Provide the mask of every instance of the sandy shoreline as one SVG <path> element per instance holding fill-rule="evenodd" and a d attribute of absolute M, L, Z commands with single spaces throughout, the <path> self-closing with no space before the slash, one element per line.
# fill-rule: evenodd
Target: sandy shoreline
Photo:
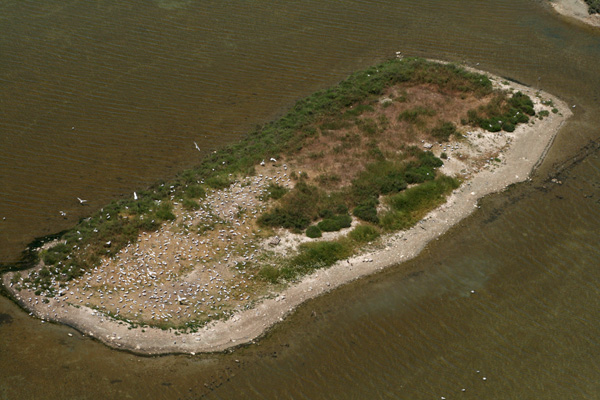
<path fill-rule="evenodd" d="M 541 120 L 534 118 L 535 123 L 521 124 L 513 133 L 506 133 L 510 144 L 503 152 L 503 161 L 496 165 L 490 164 L 475 174 L 451 195 L 446 203 L 430 213 L 418 224 L 409 230 L 384 237 L 382 249 L 344 260 L 327 269 L 319 270 L 287 288 L 276 297 L 263 300 L 253 308 L 237 312 L 229 320 L 212 322 L 197 332 L 184 334 L 153 328 L 131 328 L 128 324 L 112 319 L 85 306 L 73 306 L 58 298 L 49 298 L 47 303 L 29 300 L 33 296 L 25 291 L 18 292 L 10 287 L 10 274 L 4 274 L 3 283 L 15 301 L 41 319 L 55 321 L 68 325 L 110 346 L 140 354 L 152 355 L 174 353 L 188 353 L 215 352 L 251 342 L 259 337 L 305 301 L 362 277 L 369 275 L 417 256 L 428 243 L 442 235 L 451 227 L 474 211 L 480 198 L 502 190 L 511 184 L 527 180 L 533 171 L 543 159 L 564 121 L 572 115 L 568 106 L 554 96 L 511 82 L 510 87 L 523 92 L 539 103 L 538 93 L 543 99 L 552 101 L 558 113 L 553 113 Z M 502 78 L 491 77 L 499 86 Z"/>
<path fill-rule="evenodd" d="M 600 14 L 589 15 L 588 10 L 588 5 L 582 0 L 551 0 L 550 4 L 558 13 L 567 17 L 574 18 L 591 26 L 600 27 Z"/>

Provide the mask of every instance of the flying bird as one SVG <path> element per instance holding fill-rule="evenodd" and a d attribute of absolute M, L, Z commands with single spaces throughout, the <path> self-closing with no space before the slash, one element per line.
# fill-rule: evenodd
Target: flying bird
<path fill-rule="evenodd" d="M 136 192 L 133 192 L 134 200 L 138 200 L 138 197 Z"/>
<path fill-rule="evenodd" d="M 82 199 L 78 197 L 77 196 L 77 200 L 81 203 L 79 204 L 83 205 L 88 201 L 83 199 Z"/>
<path fill-rule="evenodd" d="M 197 143 L 195 141 L 194 144 L 197 150 L 201 152 L 201 150 Z"/>

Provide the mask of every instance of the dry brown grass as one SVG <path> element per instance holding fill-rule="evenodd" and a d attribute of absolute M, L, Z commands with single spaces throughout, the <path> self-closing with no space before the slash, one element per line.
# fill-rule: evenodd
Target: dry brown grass
<path fill-rule="evenodd" d="M 430 135 L 430 130 L 443 121 L 448 121 L 460 126 L 460 120 L 468 111 L 488 102 L 490 97 L 478 97 L 472 94 L 441 92 L 437 86 L 423 84 L 414 86 L 408 85 L 399 85 L 388 88 L 378 100 L 369 104 L 374 110 L 363 112 L 360 116 L 353 118 L 342 117 L 347 126 L 339 129 L 332 130 L 323 128 L 332 118 L 325 119 L 317 123 L 318 134 L 308 139 L 301 150 L 285 161 L 296 170 L 307 172 L 311 182 L 325 188 L 339 188 L 347 185 L 372 161 L 377 158 L 377 148 L 387 158 L 396 154 L 406 147 L 419 144 L 423 141 L 434 143 L 438 141 Z M 398 119 L 401 113 L 419 107 L 431 110 L 435 115 L 420 115 L 416 124 Z M 376 127 L 376 133 L 368 133 L 359 126 L 366 123 Z"/>

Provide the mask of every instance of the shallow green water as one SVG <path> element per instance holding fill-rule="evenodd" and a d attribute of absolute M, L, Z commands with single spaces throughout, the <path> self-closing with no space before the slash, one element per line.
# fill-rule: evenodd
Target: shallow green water
<path fill-rule="evenodd" d="M 575 105 L 575 117 L 564 128 L 533 182 L 486 199 L 477 213 L 427 249 L 413 262 L 311 301 L 257 344 L 227 355 L 142 358 L 109 349 L 62 326 L 42 324 L 0 297 L 0 398 L 18 398 L 276 398 L 531 399 L 599 398 L 599 245 L 600 153 L 591 150 L 562 173 L 560 186 L 546 182 L 547 177 L 600 135 L 600 32 L 564 21 L 537 1 L 320 1 L 274 2 L 199 1 L 109 2 L 4 0 L 0 5 L 0 217 L 0 260 L 11 261 L 32 237 L 60 230 L 104 203 L 196 163 L 200 155 L 193 147 L 194 140 L 207 150 L 239 138 L 249 127 L 277 116 L 298 98 L 339 81 L 349 73 L 392 56 L 393 52 L 459 61 L 547 90 Z M 76 196 L 91 200 L 89 208 L 77 205 Z M 65 221 L 58 211 L 68 212 Z"/>

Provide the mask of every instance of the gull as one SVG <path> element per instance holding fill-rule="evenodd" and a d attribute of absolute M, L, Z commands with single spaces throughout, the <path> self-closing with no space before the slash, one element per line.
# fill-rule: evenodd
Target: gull
<path fill-rule="evenodd" d="M 62 211 L 59 211 L 59 212 L 62 217 L 66 217 L 67 213 L 66 215 L 66 212 Z"/>
<path fill-rule="evenodd" d="M 274 158 L 272 157 L 271 156 L 270 161 L 274 162 L 278 161 Z"/>
<path fill-rule="evenodd" d="M 133 192 L 134 200 L 138 200 L 138 197 L 136 192 Z"/>
<path fill-rule="evenodd" d="M 82 199 L 78 197 L 77 198 L 77 199 L 80 203 L 82 205 L 88 201 L 83 199 Z"/>
<path fill-rule="evenodd" d="M 201 151 L 201 150 L 197 143 L 195 141 L 194 144 L 197 150 L 200 151 Z"/>

